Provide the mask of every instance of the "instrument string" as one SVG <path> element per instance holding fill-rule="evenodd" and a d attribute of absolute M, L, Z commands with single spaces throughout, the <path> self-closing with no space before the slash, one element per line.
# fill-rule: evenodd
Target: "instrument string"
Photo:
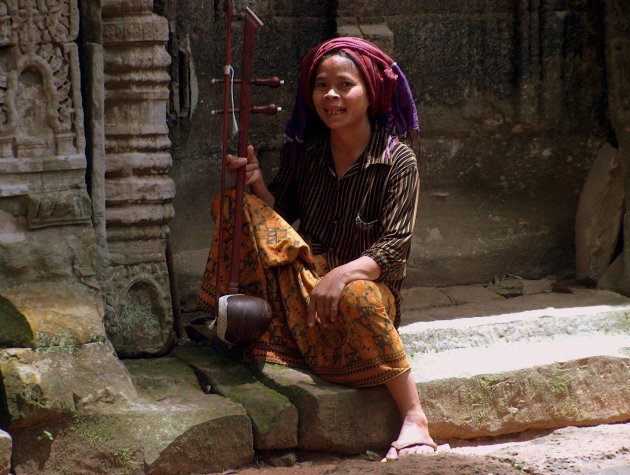
<path fill-rule="evenodd" d="M 230 90 L 231 110 L 232 122 L 231 126 L 232 130 L 232 139 L 236 136 L 239 131 L 238 120 L 237 122 L 236 116 L 234 100 L 234 81 L 235 73 L 234 68 L 230 65 L 228 65 L 230 74 Z"/>

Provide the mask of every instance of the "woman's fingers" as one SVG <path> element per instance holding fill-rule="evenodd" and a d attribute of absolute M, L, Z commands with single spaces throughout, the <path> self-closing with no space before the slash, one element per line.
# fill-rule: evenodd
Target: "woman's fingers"
<path fill-rule="evenodd" d="M 337 319 L 338 309 L 342 288 L 337 290 L 335 281 L 330 281 L 324 277 L 319 282 L 311 292 L 307 316 L 307 322 L 310 327 L 318 323 L 325 327 L 332 323 Z"/>
<path fill-rule="evenodd" d="M 243 166 L 247 166 L 247 159 L 243 157 L 237 157 L 230 154 L 226 155 L 226 162 L 229 170 L 231 171 L 235 171 Z"/>
<path fill-rule="evenodd" d="M 232 175 L 235 175 L 236 171 L 245 166 L 245 183 L 250 184 L 260 178 L 260 169 L 258 160 L 256 159 L 253 146 L 249 145 L 247 148 L 247 157 L 237 157 L 231 154 L 227 154 L 226 158 L 228 169 Z"/>

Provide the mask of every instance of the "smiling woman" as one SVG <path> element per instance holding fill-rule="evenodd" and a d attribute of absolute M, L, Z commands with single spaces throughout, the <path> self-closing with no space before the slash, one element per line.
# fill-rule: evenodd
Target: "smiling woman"
<path fill-rule="evenodd" d="M 251 145 L 246 157 L 225 157 L 231 172 L 245 166 L 246 180 L 252 193 L 245 198 L 241 283 L 246 293 L 266 299 L 274 313 L 268 330 L 244 352 L 247 359 L 308 368 L 326 381 L 360 387 L 384 384 L 398 405 L 403 424 L 386 457 L 389 461 L 409 454 L 432 452 L 436 449 L 411 373 L 406 353 L 396 328 L 400 321 L 401 290 L 416 216 L 419 181 L 416 157 L 406 141 L 419 131 L 416 110 L 406 79 L 394 61 L 374 45 L 358 38 L 335 38 L 313 48 L 301 63 L 298 96 L 286 134 L 293 140 L 286 144 L 280 170 L 268 187 L 265 181 Z M 216 315 L 215 272 L 227 275 L 227 262 L 217 262 L 218 247 L 231 241 L 227 233 L 223 236 L 215 236 L 200 294 L 200 302 Z M 228 198 L 223 211 L 228 218 L 232 208 Z M 297 232 L 289 225 L 298 219 L 301 223 Z M 212 213 L 218 215 L 217 198 Z"/>

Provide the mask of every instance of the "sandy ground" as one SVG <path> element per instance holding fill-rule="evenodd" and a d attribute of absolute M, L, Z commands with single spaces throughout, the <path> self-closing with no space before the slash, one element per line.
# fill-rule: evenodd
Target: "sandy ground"
<path fill-rule="evenodd" d="M 552 431 L 532 431 L 513 437 L 466 441 L 448 441 L 452 447 L 450 451 L 430 456 L 415 456 L 388 463 L 370 461 L 366 455 L 344 458 L 328 455 L 298 454 L 298 462 L 290 467 L 275 467 L 263 462 L 237 470 L 225 470 L 224 474 L 255 475 L 313 475 L 332 474 L 336 475 L 357 474 L 386 475 L 498 475 L 519 474 L 556 475 L 576 474 L 607 475 L 630 475 L 630 423 L 582 427 L 569 427 Z"/>

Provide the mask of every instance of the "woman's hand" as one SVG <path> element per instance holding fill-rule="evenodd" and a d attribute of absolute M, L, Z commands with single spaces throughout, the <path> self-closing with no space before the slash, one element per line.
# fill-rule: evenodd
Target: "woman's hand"
<path fill-rule="evenodd" d="M 234 177 L 238 169 L 245 167 L 245 184 L 248 185 L 264 180 L 260 168 L 259 163 L 254 153 L 254 148 L 252 145 L 248 145 L 247 150 L 247 157 L 236 157 L 230 154 L 226 155 L 227 168 Z"/>
<path fill-rule="evenodd" d="M 245 184 L 250 186 L 251 191 L 268 205 L 273 208 L 275 199 L 268 189 L 266 184 L 258 161 L 254 153 L 254 147 L 248 144 L 247 151 L 247 157 L 236 157 L 230 154 L 226 154 L 226 161 L 227 167 L 233 177 L 235 176 L 238 169 L 245 167 Z"/>
<path fill-rule="evenodd" d="M 307 322 L 309 327 L 312 327 L 318 320 L 321 325 L 325 327 L 336 320 L 339 306 L 343 290 L 346 284 L 343 275 L 343 266 L 333 269 L 321 278 L 310 294 L 310 300 L 307 315 Z"/>
<path fill-rule="evenodd" d="M 339 306 L 345 286 L 349 283 L 358 280 L 375 280 L 380 276 L 381 270 L 380 265 L 370 257 L 366 256 L 362 256 L 341 266 L 334 268 L 322 277 L 310 293 L 310 300 L 307 312 L 307 323 L 310 328 L 318 323 L 325 327 L 337 319 Z"/>

